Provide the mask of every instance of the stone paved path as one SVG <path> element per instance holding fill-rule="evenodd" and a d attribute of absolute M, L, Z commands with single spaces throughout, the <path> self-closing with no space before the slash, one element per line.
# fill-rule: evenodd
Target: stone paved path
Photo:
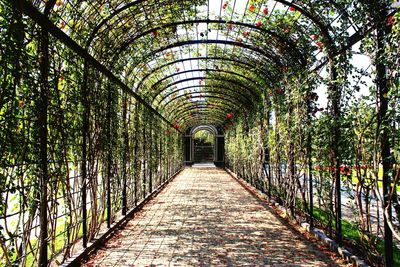
<path fill-rule="evenodd" d="M 319 250 L 316 246 L 282 222 L 269 207 L 265 206 L 248 192 L 236 181 L 223 170 L 215 168 L 187 168 L 170 183 L 156 198 L 152 200 L 120 231 L 102 248 L 97 251 L 83 266 L 242 266 L 340 266 Z"/>

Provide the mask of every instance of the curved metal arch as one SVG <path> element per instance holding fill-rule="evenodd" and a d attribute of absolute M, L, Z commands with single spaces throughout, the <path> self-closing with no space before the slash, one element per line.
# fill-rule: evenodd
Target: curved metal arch
<path fill-rule="evenodd" d="M 210 111 L 204 111 L 195 114 L 189 115 L 191 114 L 187 114 L 179 118 L 176 118 L 175 121 L 176 123 L 181 124 L 191 120 L 195 118 L 200 118 L 204 121 L 207 117 L 205 116 L 213 115 L 214 115 L 213 117 L 210 116 L 210 121 L 216 121 L 220 124 L 223 124 L 226 119 L 226 116 L 221 113 L 220 119 L 219 117 L 215 117 L 215 114 L 216 113 L 211 114 Z"/>
<path fill-rule="evenodd" d="M 203 114 L 211 114 L 211 112 L 213 116 L 217 115 L 219 119 L 220 116 L 222 121 L 222 118 L 226 118 L 226 114 L 228 114 L 224 111 L 219 109 L 217 110 L 211 110 L 210 108 L 204 107 L 202 109 L 196 112 L 190 113 L 181 112 L 179 115 L 171 117 L 172 120 L 176 121 L 183 120 L 187 118 L 191 118 L 196 115 Z M 186 112 L 188 112 L 187 110 Z"/>
<path fill-rule="evenodd" d="M 138 0 L 131 2 L 120 8 L 116 10 L 111 14 L 107 17 L 102 20 L 93 30 L 86 42 L 86 50 L 88 47 L 95 37 L 95 36 L 102 27 L 110 20 L 114 17 L 119 14 L 125 10 L 129 9 L 129 8 L 146 1 L 147 0 Z"/>
<path fill-rule="evenodd" d="M 231 112 L 232 110 L 233 109 L 224 106 L 210 107 L 209 105 L 203 104 L 199 106 L 187 106 L 180 110 L 179 111 L 176 115 L 172 117 L 175 117 L 173 118 L 181 116 L 182 114 L 186 114 L 186 112 L 191 112 L 196 113 L 198 110 L 211 109 L 215 110 L 216 109 L 220 110 L 226 114 Z"/>
<path fill-rule="evenodd" d="M 201 101 L 197 102 L 197 105 L 194 105 L 194 103 L 189 103 L 185 102 L 179 105 L 176 109 L 176 110 L 180 110 L 180 109 L 184 110 L 187 109 L 186 111 L 192 110 L 196 110 L 197 108 L 201 108 L 201 107 L 205 108 L 206 107 L 210 109 L 212 108 L 208 105 L 208 102 L 203 101 L 199 102 Z M 238 107 L 239 106 L 235 104 L 230 101 L 225 101 L 224 106 L 225 106 L 225 110 L 231 112 L 229 111 L 236 110 Z M 218 108 L 223 108 L 220 106 L 218 106 Z M 179 112 L 178 112 L 174 114 L 179 114 Z M 189 108 L 189 109 L 186 108 L 190 107 Z"/>
<path fill-rule="evenodd" d="M 207 102 L 201 102 L 199 105 L 195 106 L 188 105 L 188 103 L 180 105 L 178 110 L 180 110 L 177 112 L 173 114 L 175 115 L 168 117 L 170 118 L 174 118 L 178 117 L 187 112 L 195 112 L 204 109 L 211 109 L 215 110 L 216 107 L 218 111 L 219 110 L 225 112 L 225 117 L 226 115 L 226 114 L 235 110 L 239 107 L 230 105 L 229 106 L 225 106 L 209 107 L 211 106 L 207 105 Z"/>
<path fill-rule="evenodd" d="M 191 135 L 195 135 L 198 131 L 205 130 L 209 131 L 211 133 L 215 136 L 218 135 L 218 131 L 216 127 L 213 125 L 202 125 L 194 127 L 193 127 L 190 132 Z"/>
<path fill-rule="evenodd" d="M 299 12 L 309 19 L 320 28 L 321 32 L 324 36 L 325 42 L 329 44 L 327 47 L 328 54 L 330 57 L 335 53 L 336 49 L 332 38 L 329 32 L 330 26 L 326 25 L 322 22 L 310 12 L 307 10 L 303 8 L 298 5 L 292 3 L 285 0 L 277 0 L 277 2 L 279 2 L 287 6 L 292 6 L 295 10 Z M 137 0 L 139 1 L 137 1 L 129 4 L 123 7 L 116 11 L 101 22 L 95 29 L 92 33 L 90 39 L 89 37 L 88 43 L 92 42 L 91 41 L 102 26 L 109 20 L 110 20 L 116 15 L 132 6 L 139 3 L 144 1 Z"/>
<path fill-rule="evenodd" d="M 217 118 L 207 117 L 209 115 L 207 113 L 203 114 L 197 114 L 190 117 L 187 116 L 176 121 L 176 123 L 184 127 L 181 127 L 186 130 L 189 127 L 194 123 L 199 124 L 214 124 L 219 126 L 224 124 L 222 123 L 224 123 L 226 119 L 222 119 Z"/>
<path fill-rule="evenodd" d="M 178 89 L 167 94 L 163 96 L 163 98 L 158 101 L 157 104 L 158 105 L 168 97 L 173 94 L 182 91 L 190 89 L 199 88 L 211 88 L 222 89 L 230 91 L 236 93 L 238 93 L 245 98 L 249 97 L 250 98 L 252 97 L 247 95 L 246 95 L 241 92 L 242 91 L 235 90 L 230 87 L 228 87 L 220 85 L 198 85 L 194 86 L 189 86 L 182 88 Z M 216 91 L 211 91 L 211 93 L 215 92 Z M 247 93 L 247 90 L 246 91 Z M 153 102 L 154 104 L 154 101 Z"/>
<path fill-rule="evenodd" d="M 205 97 L 201 96 L 195 96 L 190 99 L 208 98 L 209 99 L 217 99 L 223 101 L 225 106 L 228 102 L 229 103 L 233 105 L 228 107 L 238 107 L 237 102 L 233 102 L 238 99 L 225 98 L 218 96 L 209 96 Z M 175 111 L 179 110 L 179 108 L 180 108 L 186 104 L 195 106 L 195 103 L 191 102 L 182 102 L 184 103 L 174 108 Z M 173 102 L 173 100 L 166 105 L 163 105 L 163 107 L 156 110 L 163 110 Z M 244 103 L 240 102 L 242 105 L 240 106 L 244 106 Z"/>
<path fill-rule="evenodd" d="M 280 3 L 289 7 L 293 7 L 294 9 L 302 14 L 312 21 L 316 25 L 320 28 L 321 32 L 323 35 L 325 39 L 327 44 L 332 45 L 334 44 L 332 37 L 330 34 L 329 30 L 332 28 L 328 25 L 323 24 L 319 19 L 314 16 L 309 12 L 300 6 L 294 3 L 289 2 L 285 0 L 275 0 L 276 2 L 280 2 Z M 328 46 L 328 52 L 330 49 Z M 333 52 L 335 51 L 330 51 Z"/>
<path fill-rule="evenodd" d="M 254 103 L 249 100 L 250 99 L 244 98 L 245 99 L 237 97 L 237 95 L 228 95 L 221 92 L 222 93 L 214 94 L 216 95 L 197 96 L 193 96 L 189 99 L 203 98 L 208 99 L 206 98 L 213 99 L 220 99 L 225 101 L 226 100 L 234 100 L 238 101 L 244 105 L 246 104 L 250 106 L 254 106 Z M 179 99 L 185 97 L 186 97 L 190 94 L 183 94 L 176 97 L 165 103 L 161 106 L 156 108 L 158 109 L 156 110 L 163 110 L 168 106 Z M 227 96 L 229 97 L 221 97 L 218 95 Z M 197 94 L 202 94 L 200 93 L 199 93 Z"/>
<path fill-rule="evenodd" d="M 156 87 L 161 83 L 166 80 L 174 77 L 180 75 L 188 73 L 197 72 L 217 72 L 221 73 L 234 75 L 247 80 L 255 84 L 261 83 L 265 83 L 264 79 L 258 75 L 257 75 L 259 79 L 263 82 L 259 82 L 258 80 L 254 80 L 240 73 L 234 71 L 230 71 L 222 69 L 205 68 L 201 68 L 199 69 L 192 69 L 180 72 L 177 72 L 170 75 L 166 76 L 154 83 L 151 87 L 151 89 L 155 88 Z M 135 92 L 139 91 L 139 87 L 137 87 Z M 155 95 L 153 98 L 157 97 L 159 95 Z"/>
<path fill-rule="evenodd" d="M 297 48 L 294 42 L 289 38 L 285 38 L 281 36 L 275 32 L 264 28 L 258 27 L 255 25 L 247 23 L 236 21 L 215 20 L 207 19 L 199 19 L 195 20 L 191 20 L 175 22 L 160 25 L 160 26 L 153 28 L 143 32 L 122 44 L 123 50 L 129 45 L 133 43 L 137 40 L 147 35 L 151 34 L 155 31 L 161 30 L 167 28 L 190 24 L 225 24 L 229 23 L 235 25 L 247 28 L 266 34 L 273 37 L 280 43 L 285 43 L 291 50 L 295 51 L 300 61 L 301 65 L 306 66 L 306 60 L 301 52 Z"/>
<path fill-rule="evenodd" d="M 222 130 L 220 127 L 219 127 L 213 124 L 208 124 L 210 123 L 206 124 L 202 123 L 203 124 L 195 124 L 191 126 L 192 129 L 197 127 L 210 125 L 211 126 L 216 128 L 219 134 L 224 134 L 223 128 Z"/>
<path fill-rule="evenodd" d="M 199 80 L 212 80 L 230 83 L 230 84 L 238 86 L 245 88 L 250 92 L 254 92 L 252 87 L 249 87 L 241 83 L 239 83 L 239 81 L 232 80 L 220 78 L 203 76 L 198 76 L 200 77 L 196 77 L 184 79 L 171 83 L 162 88 L 159 92 L 165 91 L 166 90 L 171 87 L 179 84 L 185 82 Z M 255 93 L 252 94 L 256 97 L 259 96 Z M 263 93 L 261 92 L 263 91 L 256 92 L 260 94 Z M 255 88 L 258 89 L 260 88 Z"/>
<path fill-rule="evenodd" d="M 322 22 L 310 12 L 299 6 L 291 2 L 289 2 L 285 0 L 276 0 L 276 2 L 278 2 L 284 5 L 289 7 L 292 6 L 296 10 L 312 21 L 318 27 L 329 42 L 332 42 L 332 39 L 329 33 L 329 29 L 330 29 L 329 25 L 326 25 Z M 86 43 L 87 45 L 91 43 L 95 36 L 101 28 L 102 27 L 110 20 L 117 15 L 126 10 L 136 5 L 145 1 L 146 0 L 137 0 L 137 1 L 129 3 L 115 11 L 107 17 L 102 20 L 94 29 L 91 34 Z"/>
<path fill-rule="evenodd" d="M 175 64 L 184 62 L 188 61 L 203 60 L 211 60 L 209 61 L 218 60 L 232 62 L 251 68 L 255 68 L 256 66 L 249 63 L 232 58 L 216 57 L 192 57 L 194 58 L 189 58 L 176 60 L 157 67 L 157 68 L 152 69 L 149 73 L 144 76 L 136 88 L 136 91 L 140 88 L 144 81 L 158 71 L 164 68 Z M 270 73 L 260 72 L 271 81 L 271 79 L 268 74 Z"/>
<path fill-rule="evenodd" d="M 187 108 L 184 110 L 182 110 L 178 113 L 171 117 L 172 120 L 177 120 L 175 119 L 184 117 L 188 116 L 191 117 L 191 115 L 201 113 L 205 111 L 211 111 L 211 108 L 206 106 L 203 106 L 198 109 L 200 110 L 194 111 L 196 109 L 191 108 Z M 231 110 L 219 108 L 216 112 L 222 116 L 222 117 L 226 118 L 227 115 Z M 215 112 L 215 109 L 213 109 L 213 112 Z"/>
<path fill-rule="evenodd" d="M 232 71 L 225 70 L 221 69 L 211 69 L 203 68 L 201 69 L 192 69 L 185 71 L 180 72 L 178 73 L 174 73 L 170 75 L 166 76 L 158 81 L 152 85 L 151 89 L 155 88 L 161 83 L 166 80 L 182 74 L 196 72 L 214 72 L 228 74 L 234 75 L 249 81 L 250 82 L 254 83 L 252 84 L 256 84 L 259 82 L 254 80 L 246 76 L 236 72 Z"/>
<path fill-rule="evenodd" d="M 222 40 L 188 40 L 186 41 L 179 41 L 160 48 L 153 51 L 149 54 L 147 54 L 140 59 L 145 59 L 156 55 L 157 54 L 173 48 L 189 45 L 206 44 L 219 44 L 231 46 L 236 46 L 253 51 L 257 54 L 261 55 L 267 59 L 272 61 L 280 68 L 285 65 L 280 61 L 280 58 L 278 58 L 274 55 L 267 53 L 258 47 L 234 41 Z M 127 47 L 122 47 L 114 54 L 117 56 Z M 141 62 L 137 62 L 138 65 Z"/>
<path fill-rule="evenodd" d="M 233 94 L 228 95 L 223 93 L 224 92 L 218 92 L 218 93 L 211 95 L 201 96 L 199 95 L 191 97 L 190 99 L 205 98 L 215 99 L 219 98 L 222 100 L 228 99 L 230 100 L 234 100 L 238 101 L 244 105 L 250 107 L 254 107 L 254 103 L 250 100 L 247 98 L 240 98 Z M 189 94 L 185 94 L 176 97 L 165 103 L 159 107 L 156 107 L 157 110 L 163 110 L 168 106 L 181 98 L 186 98 L 183 100 L 187 100 Z M 218 96 L 230 96 L 227 98 L 221 98 Z M 202 93 L 197 93 L 200 94 Z"/>

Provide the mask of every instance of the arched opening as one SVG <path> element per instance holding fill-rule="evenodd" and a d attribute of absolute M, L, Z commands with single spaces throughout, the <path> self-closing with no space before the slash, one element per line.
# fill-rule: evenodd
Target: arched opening
<path fill-rule="evenodd" d="M 194 163 L 207 163 L 214 162 L 215 160 L 215 137 L 213 133 L 211 131 L 204 129 L 205 130 L 200 130 L 194 134 L 193 138 L 194 152 Z"/>

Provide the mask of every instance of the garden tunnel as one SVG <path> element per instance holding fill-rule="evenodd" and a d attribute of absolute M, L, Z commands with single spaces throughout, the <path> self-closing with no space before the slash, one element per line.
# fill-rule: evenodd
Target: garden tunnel
<path fill-rule="evenodd" d="M 99 0 L 87 1 L 65 0 L 0 0 L 0 245 L 0 266 L 46 266 L 63 263 L 76 252 L 98 238 L 102 229 L 111 228 L 119 216 L 130 214 L 184 166 L 193 163 L 193 134 L 200 129 L 208 129 L 215 137 L 215 165 L 227 168 L 288 209 L 290 218 L 324 229 L 338 244 L 352 247 L 373 265 L 399 266 L 400 205 L 399 190 L 400 111 L 399 54 L 400 28 L 397 1 L 383 0 L 274 0 Z"/>

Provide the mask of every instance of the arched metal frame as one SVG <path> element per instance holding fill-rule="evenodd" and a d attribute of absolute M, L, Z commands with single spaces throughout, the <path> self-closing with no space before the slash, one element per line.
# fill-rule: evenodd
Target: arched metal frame
<path fill-rule="evenodd" d="M 205 80 L 209 79 L 208 77 L 204 76 L 202 77 L 196 77 L 183 80 L 181 80 L 175 84 L 174 83 L 167 86 L 167 88 L 163 89 L 163 91 L 170 87 L 180 83 L 183 82 L 197 80 Z M 234 85 L 241 86 L 242 88 L 246 88 L 246 86 L 239 85 L 236 81 L 223 80 L 224 82 L 228 82 L 233 84 Z M 163 110 L 170 102 L 167 102 L 167 104 L 164 104 L 161 109 L 158 105 L 157 109 L 159 110 Z M 210 79 L 213 80 L 217 80 L 215 79 Z M 211 96 L 208 97 L 211 98 Z M 249 88 L 248 90 L 250 91 Z M 179 106 L 178 109 L 179 111 Z"/>
<path fill-rule="evenodd" d="M 199 131 L 203 130 L 207 130 L 208 131 L 214 135 L 218 135 L 218 131 L 216 127 L 213 125 L 199 125 L 201 126 L 194 127 L 190 130 L 190 134 L 193 135 L 194 135 Z"/>
<path fill-rule="evenodd" d="M 179 72 L 166 76 L 155 83 L 153 85 L 150 90 L 153 90 L 157 88 L 159 84 L 160 84 L 168 79 L 172 78 L 172 79 L 176 76 L 178 76 L 184 74 L 196 72 L 207 72 L 205 73 L 213 72 L 227 74 L 238 77 L 244 79 L 248 81 L 254 85 L 258 85 L 258 81 L 252 79 L 241 74 L 237 72 L 220 69 L 212 69 L 205 68 L 201 69 L 193 69 L 185 71 Z"/>
<path fill-rule="evenodd" d="M 213 79 L 206 76 L 202 76 L 209 78 L 204 80 L 209 80 L 213 81 L 215 80 L 219 81 L 224 80 L 224 82 L 232 83 L 233 84 L 240 86 L 245 89 L 246 89 L 246 92 L 250 92 L 254 99 L 259 99 L 259 96 L 261 92 L 255 92 L 250 88 L 246 86 L 242 85 L 236 84 L 236 81 L 221 79 Z M 227 73 L 232 75 L 236 75 L 241 78 L 247 80 L 252 83 L 256 85 L 257 82 L 250 79 L 242 75 L 235 73 L 236 72 L 231 72 L 216 70 L 201 69 L 199 70 L 187 71 L 187 73 L 194 72 L 212 72 Z M 190 78 L 191 80 L 186 79 L 177 81 L 172 83 L 161 90 L 158 90 L 153 96 L 152 103 L 154 103 L 155 99 L 166 90 L 170 88 L 170 86 L 173 86 L 183 82 L 198 80 L 193 78 Z M 163 96 L 158 102 L 158 104 L 159 104 L 169 96 L 176 92 L 193 88 L 198 88 L 195 86 L 186 86 L 188 87 L 180 88 Z M 211 88 L 221 88 L 217 86 L 213 86 L 215 87 L 208 87 Z M 242 95 L 244 95 L 242 93 L 237 90 L 235 91 Z M 255 88 L 260 88 L 257 86 L 255 86 Z M 227 89 L 231 91 L 233 90 L 231 89 Z M 212 93 L 216 91 L 213 91 L 209 93 Z M 226 87 L 223 88 L 226 89 Z"/>
<path fill-rule="evenodd" d="M 271 60 L 279 69 L 286 65 L 281 62 L 281 58 L 275 55 L 269 53 L 265 51 L 258 47 L 251 45 L 235 41 L 221 40 L 190 40 L 186 41 L 180 41 L 169 44 L 168 45 L 152 51 L 151 53 L 145 54 L 142 58 L 138 63 L 144 62 L 149 59 L 156 57 L 157 54 L 162 53 L 167 50 L 174 48 L 188 46 L 192 45 L 211 44 L 218 44 L 238 47 L 252 51 L 266 59 L 267 61 Z M 121 48 L 120 52 L 119 52 L 114 55 L 118 55 L 127 48 Z"/>
<path fill-rule="evenodd" d="M 244 93 L 238 90 L 233 89 L 230 87 L 219 85 L 198 85 L 196 86 L 189 86 L 178 89 L 167 94 L 162 97 L 155 105 L 153 106 L 157 108 L 160 103 L 161 103 L 170 96 L 176 93 L 177 93 L 190 89 L 203 88 L 220 89 L 236 93 L 246 99 L 251 99 L 251 96 Z M 215 93 L 220 93 L 222 92 L 214 91 L 207 91 L 206 93 L 212 94 Z M 200 93 L 198 92 L 191 92 L 187 94 L 189 94 L 196 93 Z M 248 90 L 244 91 L 247 92 L 247 91 Z"/>
<path fill-rule="evenodd" d="M 247 98 L 243 99 L 239 95 L 222 93 L 222 92 L 218 93 L 214 92 L 214 94 L 204 93 L 195 93 L 183 94 L 176 97 L 167 102 L 166 102 L 161 106 L 156 109 L 160 111 L 164 110 L 175 101 L 183 100 L 194 99 L 208 99 L 206 100 L 215 99 L 225 101 L 231 101 L 232 103 L 236 102 L 241 103 L 245 106 L 252 107 L 253 102 L 249 101 Z M 196 102 L 185 102 L 185 103 L 194 105 L 193 104 Z"/>
<path fill-rule="evenodd" d="M 179 84 L 186 82 L 199 80 L 203 80 L 203 81 L 207 80 L 216 81 L 220 81 L 226 83 L 227 83 L 244 88 L 249 92 L 251 92 L 256 99 L 260 96 L 255 93 L 252 89 L 254 89 L 246 85 L 241 83 L 237 80 L 233 80 L 222 78 L 212 78 L 205 76 L 198 76 L 200 77 L 195 77 L 179 80 L 175 82 L 173 82 L 160 89 L 159 92 L 163 92 L 168 89 Z M 258 91 L 261 88 L 257 87 L 253 87 L 260 93 L 263 91 Z"/>
<path fill-rule="evenodd" d="M 191 20 L 175 22 L 164 24 L 160 26 L 149 29 L 130 39 L 123 43 L 118 50 L 119 51 L 125 50 L 128 46 L 136 41 L 142 37 L 149 35 L 156 31 L 163 30 L 167 28 L 170 28 L 183 25 L 204 24 L 230 24 L 253 30 L 261 34 L 265 34 L 272 37 L 280 43 L 286 45 L 289 50 L 294 52 L 299 60 L 300 64 L 304 65 L 306 64 L 306 60 L 290 38 L 284 38 L 275 32 L 264 28 L 257 27 L 256 25 L 235 21 L 216 20 L 206 19 L 202 19 L 198 20 Z M 117 52 L 118 55 L 120 52 Z"/>
<path fill-rule="evenodd" d="M 20 9 L 43 27 L 44 24 L 48 32 L 50 32 L 58 38 L 64 38 L 64 43 L 73 47 L 72 49 L 80 55 L 84 55 L 85 60 L 89 59 L 90 63 L 95 63 L 95 67 L 101 72 L 121 86 L 125 91 L 130 92 L 129 87 L 110 72 L 110 69 L 105 67 L 95 59 L 90 56 L 87 52 L 92 41 L 99 32 L 102 27 L 117 14 L 121 14 L 124 10 L 128 10 L 132 7 L 145 2 L 144 0 L 140 0 L 121 7 L 99 24 L 92 33 L 92 35 L 87 42 L 86 50 L 80 50 L 80 46 L 73 42 L 73 40 L 66 38 L 62 31 L 56 31 L 60 29 L 54 29 L 55 24 L 47 23 L 51 20 L 40 21 L 38 14 L 25 6 L 30 7 L 31 3 L 27 1 L 18 1 L 20 4 L 14 4 L 16 9 Z M 323 37 L 322 39 L 328 59 L 325 61 L 330 64 L 332 75 L 331 79 L 332 85 L 329 89 L 332 93 L 337 93 L 338 91 L 337 81 L 335 73 L 335 63 L 334 59 L 342 47 L 346 47 L 347 43 L 343 46 L 338 42 L 335 42 L 335 35 L 333 30 L 329 23 L 325 23 L 319 15 L 311 9 L 307 8 L 306 4 L 289 2 L 285 0 L 274 0 L 282 4 L 287 7 L 290 7 L 299 12 L 316 26 L 320 31 Z M 333 157 L 336 167 L 336 196 L 339 210 L 336 209 L 336 213 L 337 234 L 339 234 L 339 242 L 340 244 L 341 227 L 340 198 L 340 172 L 339 174 L 340 155 L 334 154 Z M 337 123 L 340 112 L 340 108 L 337 107 L 338 98 L 333 99 L 332 108 L 335 122 L 333 124 Z M 56 2 L 54 1 L 46 2 L 43 14 L 45 19 L 47 18 L 50 11 Z M 378 28 L 378 34 L 379 36 L 380 31 L 384 32 L 384 19 L 381 19 L 379 23 L 373 27 Z M 334 144 L 338 144 L 339 129 L 334 133 L 333 142 Z M 340 7 L 330 0 L 327 3 L 331 5 L 336 9 L 341 12 Z M 279 64 L 276 64 L 271 66 L 279 71 Z M 273 63 L 283 62 L 282 57 L 277 57 L 278 61 Z M 40 5 L 42 1 L 36 1 L 35 4 Z M 385 225 L 385 242 L 386 240 L 386 231 L 387 225 Z M 385 18 L 386 14 L 382 14 L 380 18 Z M 178 43 L 168 45 L 167 47 L 175 45 L 180 44 Z M 92 17 L 89 14 L 90 19 L 99 17 L 95 16 Z M 151 54 L 156 55 L 157 51 L 153 51 Z M 136 97 L 138 100 L 143 101 L 141 97 Z M 97 12 L 98 16 L 102 16 L 101 12 Z M 244 49 L 248 48 L 245 46 L 238 46 Z M 384 73 L 384 66 L 380 66 L 383 71 L 381 72 Z M 58 17 L 62 17 L 62 14 L 57 14 Z M 380 93 L 382 93 L 382 88 L 379 87 Z M 378 41 L 383 39 L 378 36 Z M 143 27 L 144 31 L 149 27 Z M 387 189 L 387 185 L 383 185 L 384 188 Z M 235 41 L 231 44 L 236 46 Z M 46 227 L 43 223 L 41 227 Z M 192 123 L 198 123 L 193 120 Z M 46 249 L 47 249 L 47 246 L 42 246 Z M 271 61 L 275 61 L 273 57 Z M 161 118 L 163 118 L 161 114 L 159 114 Z M 334 149 L 338 149 L 334 146 L 333 144 Z M 136 96 L 133 92 L 132 95 Z"/>
<path fill-rule="evenodd" d="M 204 103 L 200 103 L 198 106 L 194 107 L 182 107 L 183 109 L 177 112 L 177 113 L 170 117 L 171 121 L 176 121 L 174 122 L 180 121 L 187 118 L 188 117 L 192 117 L 192 115 L 206 112 L 216 118 L 220 121 L 224 121 L 228 113 L 236 111 L 238 109 L 235 107 L 230 107 L 228 103 L 225 104 L 225 108 L 221 107 L 216 107 L 218 108 L 208 106 Z"/>
<path fill-rule="evenodd" d="M 153 69 L 148 73 L 144 75 L 142 79 L 138 84 L 135 90 L 136 93 L 140 87 L 141 88 L 142 84 L 151 76 L 155 74 L 160 70 L 167 67 L 174 65 L 178 63 L 182 63 L 188 61 L 200 61 L 198 60 L 204 61 L 202 60 L 209 61 L 215 61 L 219 60 L 225 62 L 232 62 L 236 64 L 243 65 L 243 67 L 254 68 L 258 67 L 257 66 L 246 62 L 237 60 L 233 58 L 215 57 L 192 57 L 194 58 L 181 59 L 169 62 L 163 65 L 157 67 Z M 267 72 L 262 72 L 260 73 L 258 72 L 254 74 L 259 76 L 262 75 L 269 80 L 272 81 L 272 79 Z"/>

